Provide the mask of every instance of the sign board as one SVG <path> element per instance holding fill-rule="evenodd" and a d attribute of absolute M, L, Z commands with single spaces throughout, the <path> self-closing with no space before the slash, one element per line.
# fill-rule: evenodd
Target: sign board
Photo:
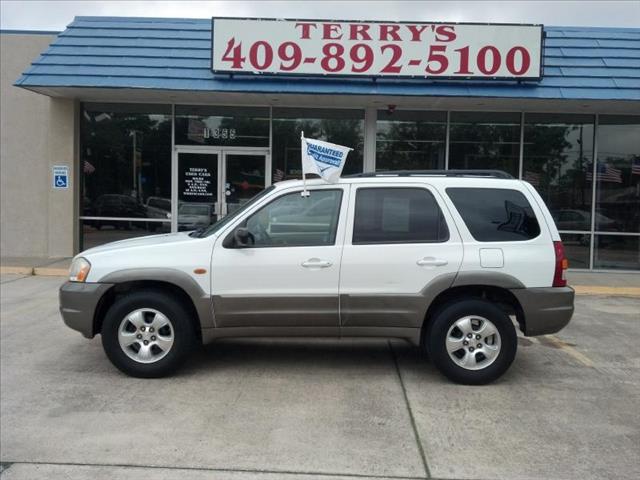
<path fill-rule="evenodd" d="M 52 187 L 55 189 L 68 189 L 69 185 L 69 166 L 52 166 Z"/>
<path fill-rule="evenodd" d="M 218 73 L 230 73 L 357 76 L 366 77 L 403 77 L 437 79 L 540 79 L 542 72 L 542 49 L 543 25 L 446 23 L 367 22 L 351 21 L 212 18 L 212 71 Z"/>
<path fill-rule="evenodd" d="M 196 203 L 212 203 L 216 201 L 214 194 L 217 188 L 217 180 L 213 166 L 208 158 L 204 159 L 199 157 L 189 158 L 180 158 L 179 177 L 179 199 L 181 202 Z"/>

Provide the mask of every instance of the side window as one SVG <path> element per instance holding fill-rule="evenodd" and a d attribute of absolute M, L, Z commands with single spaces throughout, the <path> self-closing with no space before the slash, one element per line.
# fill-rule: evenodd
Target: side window
<path fill-rule="evenodd" d="M 443 214 L 431 192 L 423 188 L 359 188 L 356 195 L 353 238 L 352 244 L 416 243 L 446 242 L 450 236 Z"/>
<path fill-rule="evenodd" d="M 474 239 L 485 242 L 496 241 L 523 241 L 532 239 L 540 235 L 540 227 L 532 208 L 525 196 L 520 191 L 509 189 L 475 188 L 447 188 L 446 192 L 453 202 Z"/>
<path fill-rule="evenodd" d="M 303 246 L 313 246 L 334 245 L 342 196 L 342 190 L 311 190 L 309 197 L 302 197 L 300 191 L 281 196 L 259 210 L 247 219 L 245 226 L 254 237 L 255 241 L 254 247 Z"/>

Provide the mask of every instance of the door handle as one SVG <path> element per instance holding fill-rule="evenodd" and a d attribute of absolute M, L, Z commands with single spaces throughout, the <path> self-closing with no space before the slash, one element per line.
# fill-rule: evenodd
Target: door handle
<path fill-rule="evenodd" d="M 420 266 L 444 266 L 448 264 L 448 261 L 446 260 L 433 257 L 425 257 L 415 262 Z"/>
<path fill-rule="evenodd" d="M 301 263 L 301 266 L 307 268 L 326 268 L 331 266 L 332 262 L 326 260 L 322 260 L 317 258 L 312 258 Z"/>

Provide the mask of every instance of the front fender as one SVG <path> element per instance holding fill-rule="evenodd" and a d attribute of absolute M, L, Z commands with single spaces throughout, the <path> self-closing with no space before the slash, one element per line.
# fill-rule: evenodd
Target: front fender
<path fill-rule="evenodd" d="M 189 297 L 192 301 L 198 314 L 202 329 L 215 327 L 215 321 L 212 306 L 211 295 L 203 290 L 197 282 L 185 272 L 176 269 L 168 268 L 133 268 L 114 271 L 104 276 L 97 281 L 101 283 L 116 284 L 139 281 L 153 281 L 171 284 L 183 290 Z"/>

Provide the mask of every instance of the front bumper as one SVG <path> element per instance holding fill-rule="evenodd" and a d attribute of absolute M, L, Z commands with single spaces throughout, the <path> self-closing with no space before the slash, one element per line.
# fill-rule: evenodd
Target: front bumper
<path fill-rule="evenodd" d="M 547 288 L 528 288 L 511 290 L 519 302 L 523 310 L 525 331 L 525 336 L 535 336 L 556 333 L 568 324 L 574 312 L 574 290 L 570 287 L 549 287 Z"/>
<path fill-rule="evenodd" d="M 81 333 L 87 338 L 93 338 L 94 334 L 94 317 L 96 308 L 101 298 L 113 285 L 104 283 L 90 283 L 66 282 L 60 287 L 59 294 L 59 306 L 61 314 L 65 324 L 69 327 Z"/>

